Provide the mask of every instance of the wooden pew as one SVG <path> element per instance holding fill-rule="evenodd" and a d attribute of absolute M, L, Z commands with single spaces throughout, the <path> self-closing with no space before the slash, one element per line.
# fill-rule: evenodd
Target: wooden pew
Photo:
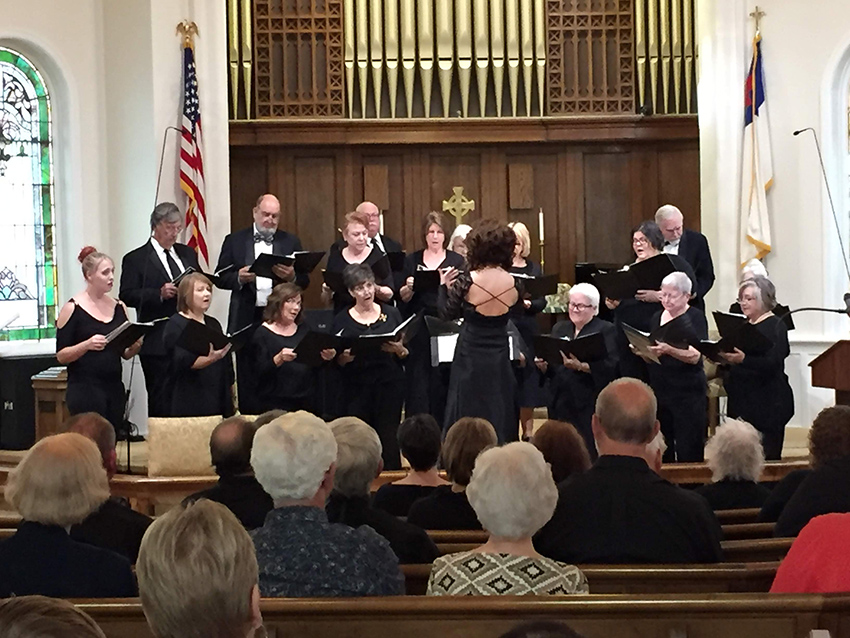
<path fill-rule="evenodd" d="M 754 523 L 758 522 L 758 516 L 760 512 L 760 508 L 747 508 L 743 509 L 717 510 L 715 514 L 717 518 L 722 525 L 733 524 L 739 524 Z"/>
<path fill-rule="evenodd" d="M 587 578 L 592 594 L 724 593 L 745 592 L 768 592 L 776 574 L 779 562 L 759 563 L 723 563 L 716 565 L 652 565 L 580 566 Z M 431 568 L 430 564 L 418 565 L 403 565 L 401 569 L 405 577 L 407 595 L 425 595 Z"/>
<path fill-rule="evenodd" d="M 850 595 L 774 595 L 746 594 L 700 594 L 639 596 L 613 595 L 576 596 L 559 598 L 525 597 L 416 597 L 337 599 L 265 599 L 261 601 L 261 611 L 270 637 L 341 638 L 380 638 L 394 636 L 409 638 L 495 638 L 524 620 L 541 619 L 563 621 L 587 638 L 656 638 L 669 636 L 741 638 L 803 638 L 816 629 L 829 630 L 831 638 L 850 638 Z M 100 600 L 96 601 L 77 601 L 78 606 L 96 620 L 109 638 L 151 638 L 138 600 Z"/>
<path fill-rule="evenodd" d="M 770 522 L 768 523 L 753 523 L 725 524 L 721 525 L 724 540 L 761 539 L 773 538 L 775 523 Z"/>

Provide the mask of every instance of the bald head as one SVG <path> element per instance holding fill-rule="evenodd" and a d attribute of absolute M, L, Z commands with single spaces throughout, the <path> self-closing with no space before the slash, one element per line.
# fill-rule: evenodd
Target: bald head
<path fill-rule="evenodd" d="M 65 422 L 63 427 L 64 431 L 77 433 L 93 441 L 97 446 L 103 461 L 103 466 L 110 477 L 115 474 L 117 468 L 116 449 L 116 436 L 115 431 L 111 423 L 99 414 L 92 412 L 87 412 L 72 416 Z"/>
<path fill-rule="evenodd" d="M 250 457 L 254 436 L 256 430 L 253 423 L 241 417 L 231 417 L 218 424 L 213 430 L 210 440 L 210 450 L 212 462 L 218 475 L 231 475 L 244 474 L 251 471 Z"/>
<path fill-rule="evenodd" d="M 369 218 L 368 233 L 370 238 L 375 236 L 380 231 L 380 211 L 376 204 L 369 201 L 364 201 L 356 207 L 355 212 L 365 215 Z"/>
<path fill-rule="evenodd" d="M 253 216 L 255 224 L 261 233 L 273 234 L 277 230 L 279 222 L 281 209 L 279 199 L 271 194 L 264 194 L 258 199 L 253 212 Z"/>
<path fill-rule="evenodd" d="M 658 428 L 656 418 L 657 404 L 655 396 L 651 388 L 641 380 L 625 377 L 611 383 L 602 390 L 597 398 L 594 417 L 594 423 L 601 432 L 605 438 L 618 443 L 640 446 L 642 450 L 654 437 Z"/>

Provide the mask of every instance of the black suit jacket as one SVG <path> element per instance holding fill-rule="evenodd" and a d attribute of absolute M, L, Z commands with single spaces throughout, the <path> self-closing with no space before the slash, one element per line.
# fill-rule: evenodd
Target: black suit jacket
<path fill-rule="evenodd" d="M 218 484 L 211 488 L 193 494 L 186 498 L 184 502 L 193 502 L 201 499 L 205 499 L 221 503 L 231 510 L 247 530 L 252 530 L 263 526 L 266 516 L 274 507 L 272 498 L 265 492 L 260 484 L 253 475 L 234 476 L 230 475 L 221 475 Z"/>
<path fill-rule="evenodd" d="M 680 240 L 678 255 L 690 264 L 693 269 L 696 279 L 696 287 L 697 301 L 694 305 L 704 308 L 704 297 L 712 288 L 715 278 L 713 264 L 707 240 L 704 235 L 696 231 L 685 229 Z"/>
<path fill-rule="evenodd" d="M 165 317 L 169 317 L 177 312 L 177 297 L 165 300 L 160 297 L 161 286 L 173 280 L 149 241 L 142 246 L 126 254 L 122 261 L 119 297 L 128 306 L 136 309 L 138 322 L 148 322 Z M 184 244 L 174 244 L 174 250 L 184 267 L 200 268 L 195 251 Z M 146 336 L 142 348 L 142 354 L 160 355 L 164 354 L 160 330 Z"/>
<path fill-rule="evenodd" d="M 232 291 L 227 329 L 231 334 L 253 322 L 256 303 L 256 286 L 254 281 L 240 286 L 238 278 L 238 270 L 254 262 L 254 225 L 247 228 L 230 234 L 224 239 L 216 271 L 232 265 L 232 269 L 220 277 L 220 287 Z M 298 237 L 285 231 L 279 230 L 274 233 L 273 244 L 273 255 L 286 255 L 302 250 L 302 245 Z M 296 275 L 295 283 L 304 290 L 309 284 L 309 275 Z"/>
<path fill-rule="evenodd" d="M 110 551 L 74 541 L 61 527 L 45 525 L 24 521 L 13 536 L 0 544 L 0 597 L 5 598 L 14 595 L 41 595 L 58 598 L 124 598 L 137 596 L 137 589 L 130 563 L 127 559 Z"/>
<path fill-rule="evenodd" d="M 116 499 L 110 498 L 97 510 L 88 516 L 85 520 L 71 528 L 70 536 L 74 540 L 118 553 L 128 559 L 132 564 L 136 563 L 141 542 L 145 532 L 152 522 L 151 518 L 133 510 L 126 504 Z"/>

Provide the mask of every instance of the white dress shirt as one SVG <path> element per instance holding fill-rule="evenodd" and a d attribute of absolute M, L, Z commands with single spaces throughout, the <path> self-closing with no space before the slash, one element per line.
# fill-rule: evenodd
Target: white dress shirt
<path fill-rule="evenodd" d="M 256 301 L 255 305 L 259 307 L 265 307 L 273 286 L 273 279 L 262 277 L 256 277 L 255 286 L 256 284 Z M 256 259 L 261 254 L 273 254 L 273 246 L 263 241 L 254 243 L 254 258 Z M 260 232 L 255 223 L 253 227 L 254 234 Z"/>
<path fill-rule="evenodd" d="M 679 246 L 681 239 L 681 237 L 674 242 L 666 242 L 663 248 L 663 252 L 674 255 L 678 255 L 679 250 Z"/>
<path fill-rule="evenodd" d="M 164 248 L 159 243 L 152 235 L 150 242 L 163 266 L 168 276 L 173 279 L 172 274 L 167 261 Z M 186 269 L 173 247 L 169 250 L 171 256 L 180 269 L 181 273 Z"/>

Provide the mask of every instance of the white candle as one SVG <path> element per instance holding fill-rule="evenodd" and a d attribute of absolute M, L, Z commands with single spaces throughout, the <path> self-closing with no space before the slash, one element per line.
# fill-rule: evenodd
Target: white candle
<path fill-rule="evenodd" d="M 544 219 L 543 210 L 541 206 L 538 213 L 539 233 L 539 243 L 544 245 Z"/>
<path fill-rule="evenodd" d="M 379 215 L 380 217 L 380 223 L 379 234 L 384 235 L 384 214 L 382 210 Z"/>

